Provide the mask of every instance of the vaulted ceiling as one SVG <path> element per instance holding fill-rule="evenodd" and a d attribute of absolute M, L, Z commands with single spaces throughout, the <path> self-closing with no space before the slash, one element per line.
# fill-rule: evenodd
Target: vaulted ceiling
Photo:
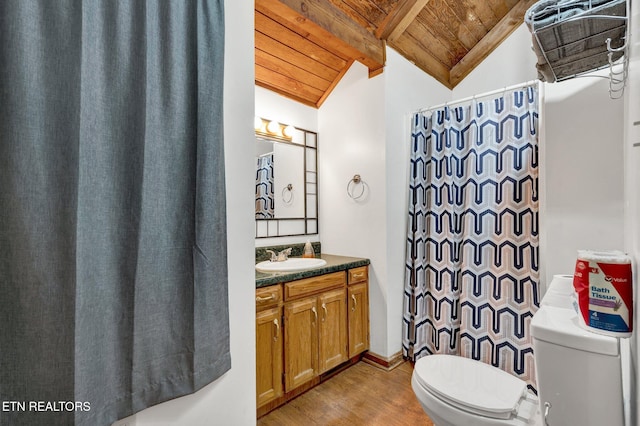
<path fill-rule="evenodd" d="M 447 87 L 453 88 L 522 23 L 525 12 L 536 0 L 255 0 L 255 78 L 256 84 L 310 106 L 319 107 L 355 60 L 368 67 L 370 78 L 384 71 L 385 43 Z"/>

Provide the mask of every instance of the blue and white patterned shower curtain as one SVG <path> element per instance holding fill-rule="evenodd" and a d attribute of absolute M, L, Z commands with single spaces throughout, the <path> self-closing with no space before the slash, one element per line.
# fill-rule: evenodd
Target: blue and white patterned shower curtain
<path fill-rule="evenodd" d="M 428 114 L 418 112 L 413 118 L 408 231 L 404 298 L 403 351 L 405 356 L 414 360 L 426 355 L 439 353 L 454 354 L 482 361 L 502 369 L 526 381 L 535 392 L 535 376 L 532 343 L 529 332 L 531 318 L 539 306 L 538 269 L 538 125 L 537 87 L 531 86 L 498 95 L 495 99 L 471 102 L 465 106 L 440 108 Z"/>
<path fill-rule="evenodd" d="M 255 202 L 255 218 L 260 219 L 267 219 L 274 218 L 274 174 L 273 165 L 274 157 L 272 152 L 271 154 L 259 157 L 257 158 L 256 177 Z"/>

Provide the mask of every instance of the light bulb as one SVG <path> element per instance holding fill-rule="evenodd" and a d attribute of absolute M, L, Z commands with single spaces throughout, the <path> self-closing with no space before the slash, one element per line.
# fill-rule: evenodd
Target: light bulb
<path fill-rule="evenodd" d="M 285 127 L 283 131 L 284 136 L 289 137 L 287 138 L 292 138 L 295 130 L 295 127 L 291 125 L 289 125 Z"/>
<path fill-rule="evenodd" d="M 275 120 L 270 122 L 269 123 L 267 126 L 267 130 L 269 133 L 276 134 L 276 135 L 280 134 L 280 124 L 276 121 Z"/>
<path fill-rule="evenodd" d="M 260 117 L 256 116 L 254 118 L 254 129 L 257 131 L 261 131 L 263 127 L 263 121 Z"/>

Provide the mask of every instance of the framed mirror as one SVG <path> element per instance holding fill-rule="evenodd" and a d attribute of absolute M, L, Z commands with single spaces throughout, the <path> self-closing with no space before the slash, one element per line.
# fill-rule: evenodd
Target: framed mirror
<path fill-rule="evenodd" d="M 318 136 L 316 132 L 272 122 L 256 117 L 256 175 L 255 200 L 256 238 L 262 238 L 318 234 L 318 193 L 317 189 L 318 175 L 317 160 Z"/>

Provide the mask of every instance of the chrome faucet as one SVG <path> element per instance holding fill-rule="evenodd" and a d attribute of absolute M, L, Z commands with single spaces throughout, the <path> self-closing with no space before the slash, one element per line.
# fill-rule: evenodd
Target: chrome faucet
<path fill-rule="evenodd" d="M 292 248 L 288 248 L 286 249 L 281 251 L 277 253 L 271 250 L 267 250 L 265 251 L 271 253 L 271 256 L 270 261 L 273 262 L 280 262 L 288 260 L 289 254 L 290 256 L 292 252 Z"/>

